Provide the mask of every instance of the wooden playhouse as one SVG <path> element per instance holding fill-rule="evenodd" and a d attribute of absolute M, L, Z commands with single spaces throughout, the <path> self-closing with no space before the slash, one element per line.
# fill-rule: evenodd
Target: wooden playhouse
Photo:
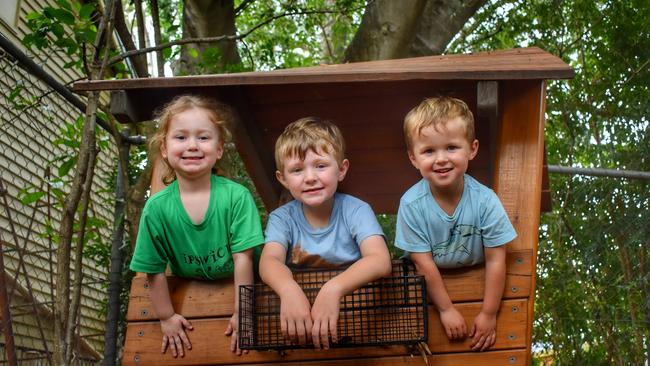
<path fill-rule="evenodd" d="M 275 208 L 283 195 L 281 187 L 275 180 L 273 154 L 275 140 L 287 124 L 301 117 L 313 115 L 333 120 L 342 130 L 346 139 L 351 168 L 340 189 L 371 203 L 376 213 L 396 213 L 400 195 L 420 177 L 407 159 L 401 124 L 405 113 L 427 96 L 451 95 L 464 100 L 474 112 L 480 148 L 478 156 L 470 164 L 470 174 L 494 189 L 500 198 L 518 234 L 517 238 L 508 246 L 506 286 L 498 318 L 496 343 L 490 351 L 479 353 L 469 351 L 470 340 L 452 343 L 447 340 L 434 307 L 429 307 L 428 346 L 434 355 L 428 356 L 428 363 L 438 365 L 530 365 L 537 246 L 540 210 L 550 205 L 544 160 L 544 121 L 546 80 L 572 78 L 573 70 L 558 58 L 536 47 L 463 55 L 452 55 L 322 66 L 284 70 L 203 76 L 82 82 L 75 84 L 75 91 L 108 90 L 112 92 L 113 109 L 121 118 L 137 121 L 150 119 L 153 111 L 179 94 L 188 93 L 212 96 L 234 107 L 238 115 L 233 134 L 237 148 L 267 209 Z M 132 283 L 126 340 L 122 361 L 124 365 L 202 364 L 260 364 L 264 363 L 318 365 L 421 365 L 425 362 L 416 349 L 402 345 L 331 349 L 326 351 L 292 350 L 285 352 L 254 351 L 239 357 L 227 351 L 230 339 L 222 334 L 233 309 L 233 282 L 208 282 L 168 279 L 175 310 L 193 322 L 194 329 L 190 334 L 193 348 L 182 358 L 160 353 L 160 327 L 149 303 L 146 277 L 138 274 Z M 449 294 L 469 325 L 480 308 L 484 284 L 483 266 L 442 272 Z M 158 177 L 152 180 L 152 192 L 163 186 Z"/>

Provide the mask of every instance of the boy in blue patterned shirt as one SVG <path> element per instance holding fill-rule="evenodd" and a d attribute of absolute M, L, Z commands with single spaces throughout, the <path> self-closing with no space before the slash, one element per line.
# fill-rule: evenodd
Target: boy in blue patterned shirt
<path fill-rule="evenodd" d="M 463 338 L 468 334 L 465 320 L 453 305 L 444 285 L 438 268 L 457 268 L 485 262 L 486 273 L 483 305 L 469 332 L 469 336 L 473 338 L 470 346 L 472 350 L 481 351 L 490 348 L 496 340 L 496 318 L 504 288 L 506 271 L 506 244 L 515 238 L 516 234 L 499 199 L 493 191 L 465 173 L 469 162 L 477 155 L 478 143 L 474 135 L 474 122 L 472 113 L 464 102 L 456 98 L 442 97 L 426 99 L 407 114 L 404 124 L 404 132 L 410 161 L 423 177 L 402 196 L 398 212 L 395 245 L 404 250 L 415 264 L 417 271 L 425 277 L 429 296 L 439 311 L 441 322 L 448 337 L 453 340 Z"/>
<path fill-rule="evenodd" d="M 337 192 L 338 183 L 344 179 L 350 163 L 344 157 L 344 140 L 338 127 L 329 122 L 310 117 L 298 120 L 287 126 L 276 142 L 275 155 L 277 168 L 276 177 L 295 199 L 271 212 L 265 234 L 265 244 L 260 261 L 260 277 L 279 295 L 281 302 L 281 331 L 285 337 L 304 345 L 310 334 L 315 348 L 329 348 L 329 341 L 336 342 L 340 300 L 343 296 L 372 281 L 391 273 L 390 257 L 382 231 L 370 206 L 357 198 Z M 321 286 L 312 307 L 299 285 L 294 281 L 290 268 L 311 267 L 335 267 L 349 265 L 347 269 Z"/>

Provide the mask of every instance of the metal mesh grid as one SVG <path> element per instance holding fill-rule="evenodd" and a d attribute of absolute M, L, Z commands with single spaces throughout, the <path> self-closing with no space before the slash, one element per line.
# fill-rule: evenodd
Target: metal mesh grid
<path fill-rule="evenodd" d="M 54 301 L 56 261 L 56 241 L 53 237 L 56 233 L 51 231 L 51 225 L 59 220 L 62 211 L 55 203 L 55 189 L 68 189 L 57 181 L 57 157 L 70 152 L 54 141 L 61 135 L 60 130 L 65 123 L 74 121 L 81 113 L 46 84 L 20 67 L 19 62 L 0 49 L 0 89 L 4 97 L 0 99 L 0 179 L 5 190 L 0 197 L 0 237 L 6 277 L 9 282 L 7 290 L 17 352 L 47 355 L 54 349 L 51 317 Z M 104 321 L 101 311 L 107 296 L 105 286 L 108 281 L 104 267 L 89 257 L 84 257 L 82 278 L 70 278 L 83 283 L 79 321 L 75 334 L 82 342 L 75 357 L 99 357 L 103 349 Z M 114 167 L 114 152 L 110 148 L 99 152 L 93 186 L 90 214 L 95 222 L 102 223 L 93 229 L 102 240 L 110 237 L 113 218 L 113 187 L 109 184 Z M 38 201 L 28 204 L 21 202 L 21 191 L 26 190 L 46 192 Z M 55 62 L 41 65 L 55 76 L 67 79 L 71 76 L 60 73 Z"/>
<path fill-rule="evenodd" d="M 337 331 L 339 340 L 331 347 L 343 347 L 398 344 L 412 344 L 427 340 L 428 320 L 426 297 L 426 287 L 422 276 L 413 275 L 407 266 L 396 263 L 393 267 L 393 275 L 368 284 L 341 299 Z M 240 305 L 239 344 L 242 349 L 275 349 L 312 348 L 310 336 L 306 346 L 293 344 L 282 336 L 280 325 L 280 299 L 271 288 L 263 284 L 240 286 Z M 312 305 L 323 284 L 344 270 L 307 270 L 294 273 L 294 277 Z"/>

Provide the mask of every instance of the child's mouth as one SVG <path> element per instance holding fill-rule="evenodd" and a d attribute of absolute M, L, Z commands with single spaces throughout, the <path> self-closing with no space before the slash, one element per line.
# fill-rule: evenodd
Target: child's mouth
<path fill-rule="evenodd" d="M 449 172 L 453 169 L 451 168 L 446 168 L 442 169 L 435 169 L 434 171 L 435 173 L 444 174 Z"/>
<path fill-rule="evenodd" d="M 305 193 L 313 193 L 321 191 L 324 188 L 311 188 L 313 189 L 309 189 L 302 191 Z"/>

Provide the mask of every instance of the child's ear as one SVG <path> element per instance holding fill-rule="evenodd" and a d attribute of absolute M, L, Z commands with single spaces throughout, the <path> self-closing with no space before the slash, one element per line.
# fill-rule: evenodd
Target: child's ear
<path fill-rule="evenodd" d="M 285 180 L 284 177 L 283 173 L 278 170 L 276 170 L 275 175 L 276 173 L 276 178 L 288 191 L 288 188 Z"/>
<path fill-rule="evenodd" d="M 160 146 L 159 151 L 163 159 L 167 160 L 167 153 L 165 141 L 163 141 Z"/>
<path fill-rule="evenodd" d="M 470 148 L 470 155 L 469 160 L 471 160 L 477 155 L 479 146 L 479 141 L 476 139 L 471 143 Z"/>
<path fill-rule="evenodd" d="M 224 151 L 224 145 L 223 143 L 219 143 L 217 149 L 217 160 L 220 160 L 222 158 Z"/>
<path fill-rule="evenodd" d="M 419 167 L 416 163 L 415 156 L 411 149 L 409 148 L 407 151 L 408 157 L 412 165 L 417 169 L 419 169 Z"/>
<path fill-rule="evenodd" d="M 347 159 L 343 159 L 343 160 L 339 166 L 339 172 L 338 181 L 341 182 L 345 177 L 349 168 L 349 160 Z"/>

